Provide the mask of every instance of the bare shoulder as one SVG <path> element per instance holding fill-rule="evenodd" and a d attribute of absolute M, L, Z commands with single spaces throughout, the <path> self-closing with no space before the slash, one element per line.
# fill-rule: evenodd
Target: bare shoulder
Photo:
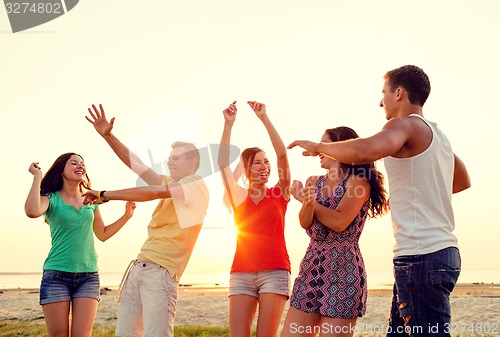
<path fill-rule="evenodd" d="M 421 118 L 413 116 L 407 118 L 408 125 L 409 123 L 411 130 L 411 135 L 408 146 L 412 149 L 413 155 L 419 154 L 429 147 L 432 141 L 433 136 L 433 132 L 429 124 Z"/>
<path fill-rule="evenodd" d="M 398 117 L 390 119 L 385 125 L 383 129 L 404 141 L 402 147 L 392 156 L 406 158 L 414 156 L 424 151 L 429 145 L 432 140 L 432 132 L 429 126 L 421 118 L 409 116 L 404 118 Z"/>
<path fill-rule="evenodd" d="M 307 179 L 306 184 L 307 185 L 309 183 L 314 186 L 315 185 L 316 185 L 320 177 L 321 176 L 311 176 Z"/>
<path fill-rule="evenodd" d="M 368 187 L 369 189 L 370 185 L 369 182 L 367 178 L 356 174 L 352 174 L 348 179 L 346 184 L 348 188 L 349 187 L 353 187 L 355 188 L 358 186 L 364 187 Z"/>
<path fill-rule="evenodd" d="M 387 129 L 392 130 L 397 129 L 409 131 L 412 127 L 414 118 L 410 118 L 394 117 L 387 121 L 383 128 L 383 129 Z"/>
<path fill-rule="evenodd" d="M 384 126 L 382 130 L 378 135 L 384 138 L 391 140 L 396 141 L 401 145 L 405 143 L 413 136 L 415 128 L 415 121 L 413 120 L 418 118 L 406 118 L 396 117 L 390 119 Z"/>
<path fill-rule="evenodd" d="M 351 197 L 365 201 L 370 197 L 371 187 L 369 182 L 367 178 L 354 174 L 353 174 L 347 179 L 346 185 L 347 195 Z"/>

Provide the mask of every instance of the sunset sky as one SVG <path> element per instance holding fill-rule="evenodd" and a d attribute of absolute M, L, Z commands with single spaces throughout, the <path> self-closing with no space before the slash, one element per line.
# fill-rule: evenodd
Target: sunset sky
<path fill-rule="evenodd" d="M 157 163 L 167 158 L 174 140 L 194 141 L 200 148 L 219 143 L 223 124 L 222 110 L 231 102 L 238 101 L 239 113 L 233 131 L 233 144 L 241 149 L 251 146 L 264 147 L 275 169 L 276 159 L 264 128 L 244 101 L 255 100 L 266 103 L 268 114 L 287 145 L 296 139 L 319 140 L 325 129 L 343 125 L 353 127 L 363 138 L 379 131 L 386 121 L 383 109 L 379 107 L 384 72 L 405 64 L 414 64 L 423 68 L 431 78 L 432 92 L 424 108 L 424 116 L 437 123 L 451 141 L 454 151 L 467 164 L 473 187 L 453 197 L 457 234 L 462 256 L 462 281 L 474 281 L 474 273 L 487 269 L 491 275 L 477 281 L 500 282 L 500 222 L 495 214 L 500 183 L 494 171 L 500 164 L 497 148 L 500 144 L 500 45 L 500 1 L 326 1 L 159 1 L 111 1 L 81 0 L 73 10 L 50 22 L 23 32 L 12 34 L 5 10 L 0 9 L 0 97 L 2 160 L 0 171 L 2 179 L 0 235 L 0 272 L 39 272 L 50 247 L 50 232 L 42 218 L 29 220 L 24 213 L 24 202 L 32 181 L 28 168 L 31 162 L 38 161 L 44 173 L 60 154 L 71 151 L 82 154 L 94 188 L 110 190 L 136 186 L 136 177 L 115 155 L 84 117 L 90 104 L 103 104 L 109 117 L 116 117 L 114 133 L 147 163 Z M 206 177 L 211 192 L 211 201 L 203 230 L 186 272 L 223 272 L 229 270 L 235 248 L 235 233 L 231 216 L 222 204 L 222 186 L 220 176 L 216 173 Z M 115 236 L 103 244 L 96 240 L 101 272 L 122 272 L 138 252 L 147 235 L 146 228 L 156 201 L 138 204 L 134 218 Z M 382 220 L 368 220 L 360 244 L 368 271 L 391 273 L 393 237 L 388 214 Z M 296 273 L 309 239 L 298 223 L 299 202 L 291 200 L 286 219 L 286 236 L 293 269 Z M 317 158 L 302 157 L 299 149 L 288 151 L 293 178 L 303 181 L 309 176 L 323 173 Z M 125 202 L 111 202 L 100 207 L 105 222 L 109 223 L 122 215 Z M 277 181 L 276 174 L 271 174 L 270 185 Z"/>

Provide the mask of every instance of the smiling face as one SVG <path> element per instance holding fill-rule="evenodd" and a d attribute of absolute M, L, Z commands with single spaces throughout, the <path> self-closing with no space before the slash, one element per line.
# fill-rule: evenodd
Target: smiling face
<path fill-rule="evenodd" d="M 170 174 L 170 175 L 174 180 L 178 181 L 186 176 L 194 174 L 196 170 L 194 160 L 187 157 L 186 152 L 191 150 L 181 146 L 179 146 L 172 149 L 167 164 Z"/>
<path fill-rule="evenodd" d="M 41 195 L 45 195 L 51 193 L 61 190 L 65 184 L 70 183 L 73 185 L 77 182 L 81 192 L 85 189 L 91 188 L 91 183 L 85 168 L 83 157 L 73 152 L 68 152 L 59 156 L 48 170 L 42 179 L 40 191 Z"/>
<path fill-rule="evenodd" d="M 249 164 L 247 177 L 250 183 L 260 183 L 264 184 L 267 183 L 270 174 L 271 166 L 265 152 L 260 151 L 255 154 L 252 162 Z"/>
<path fill-rule="evenodd" d="M 65 165 L 64 170 L 62 175 L 65 180 L 83 182 L 86 178 L 86 170 L 85 165 L 83 160 L 79 155 L 74 154 L 70 156 Z"/>

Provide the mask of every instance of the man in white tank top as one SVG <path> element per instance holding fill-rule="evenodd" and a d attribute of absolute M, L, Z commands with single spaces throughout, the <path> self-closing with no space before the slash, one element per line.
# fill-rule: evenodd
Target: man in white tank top
<path fill-rule="evenodd" d="M 423 117 L 422 108 L 430 92 L 430 82 L 424 71 L 416 66 L 408 65 L 386 72 L 380 105 L 385 110 L 387 122 L 380 132 L 370 137 L 331 143 L 316 143 L 308 141 L 294 141 L 288 148 L 299 146 L 305 149 L 304 155 L 312 156 L 323 154 L 344 163 L 357 164 L 372 162 L 383 158 L 388 175 L 391 213 L 396 243 L 394 247 L 394 269 L 395 281 L 388 336 L 450 336 L 450 296 L 460 273 L 460 257 L 456 238 L 453 233 L 454 223 L 451 195 L 470 187 L 470 179 L 465 165 L 453 152 L 448 140 L 436 125 Z"/>

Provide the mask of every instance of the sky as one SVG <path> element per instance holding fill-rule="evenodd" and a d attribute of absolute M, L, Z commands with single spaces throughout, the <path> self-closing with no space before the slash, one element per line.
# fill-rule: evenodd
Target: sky
<path fill-rule="evenodd" d="M 36 160 L 45 172 L 60 154 L 73 151 L 83 155 L 94 189 L 109 190 L 137 186 L 137 178 L 115 155 L 84 117 L 90 104 L 103 104 L 109 117 L 116 117 L 114 133 L 147 163 L 156 164 L 167 158 L 172 142 L 178 139 L 195 142 L 200 148 L 219 143 L 223 125 L 222 109 L 235 100 L 239 108 L 231 142 L 241 149 L 252 146 L 264 147 L 275 169 L 276 159 L 264 128 L 245 102 L 255 100 L 266 104 L 269 116 L 287 145 L 296 139 L 319 140 L 325 129 L 345 125 L 354 128 L 362 138 L 380 131 L 386 121 L 383 109 L 379 107 L 384 72 L 406 64 L 416 64 L 430 76 L 432 90 L 424 109 L 424 116 L 437 123 L 451 141 L 454 152 L 467 164 L 473 187 L 453 197 L 457 234 L 462 257 L 462 281 L 500 282 L 499 221 L 494 211 L 500 183 L 493 172 L 500 164 L 498 157 L 500 114 L 500 68 L 499 64 L 500 2 L 496 0 L 459 1 L 289 1 L 174 1 L 154 0 L 146 2 L 84 0 L 66 14 L 50 22 L 22 32 L 12 33 L 6 12 L 0 9 L 0 133 L 3 159 L 0 168 L 3 191 L 0 196 L 0 272 L 39 272 L 50 247 L 50 232 L 42 218 L 28 219 L 22 208 L 33 179 L 27 168 Z M 222 204 L 222 186 L 220 176 L 215 173 L 207 176 L 211 199 L 204 226 L 186 273 L 228 272 L 235 248 L 235 233 L 231 216 Z M 101 272 L 122 272 L 138 252 L 147 235 L 146 227 L 157 202 L 139 203 L 133 218 L 119 233 L 105 243 L 96 242 Z M 391 280 L 393 235 L 391 221 L 388 215 L 380 219 L 367 221 L 360 243 L 369 276 L 381 273 Z M 309 239 L 298 223 L 299 202 L 291 200 L 286 217 L 286 238 L 293 272 L 297 272 Z M 304 181 L 311 175 L 323 174 L 318 158 L 303 158 L 299 149 L 288 151 L 293 179 Z M 101 213 L 106 223 L 116 220 L 123 212 L 126 203 L 117 201 L 101 206 Z M 271 174 L 270 185 L 278 181 L 275 172 Z M 377 166 L 384 172 L 381 161 Z"/>

